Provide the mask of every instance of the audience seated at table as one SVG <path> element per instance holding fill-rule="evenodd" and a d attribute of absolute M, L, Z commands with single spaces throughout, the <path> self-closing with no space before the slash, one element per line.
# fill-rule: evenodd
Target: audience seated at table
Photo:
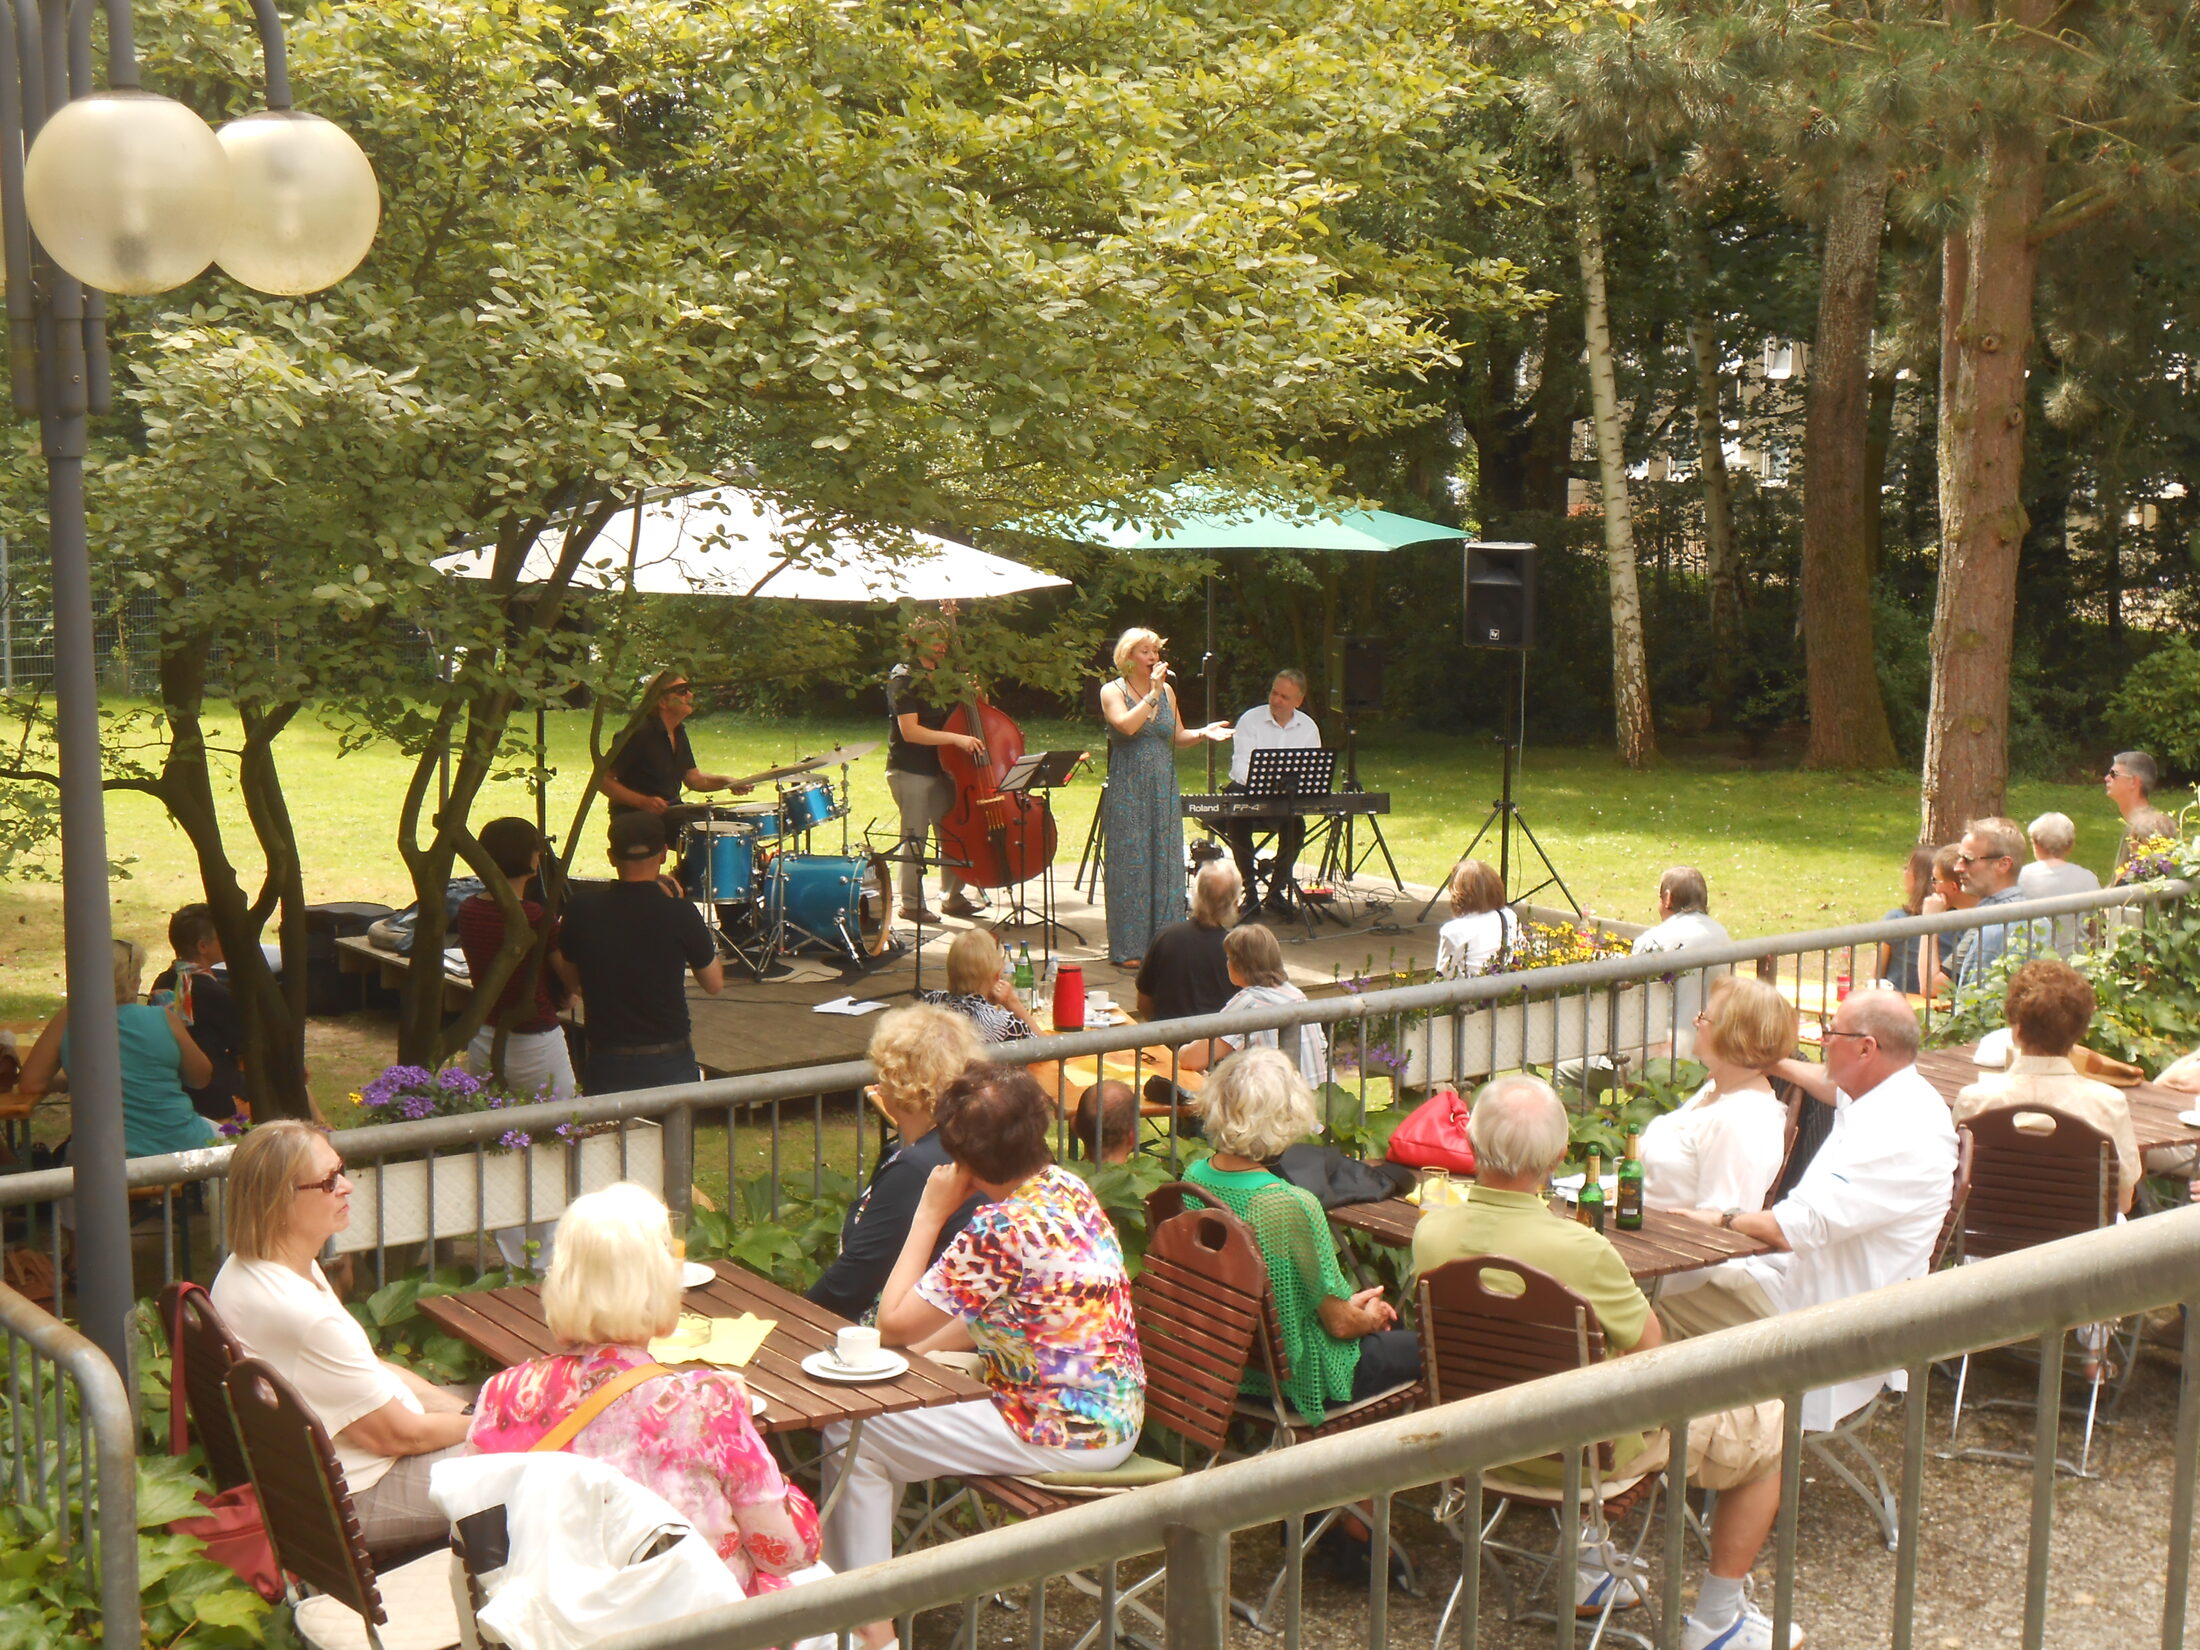
<path fill-rule="evenodd" d="M 1267 1165 L 1321 1127 L 1315 1098 L 1292 1061 L 1275 1049 L 1253 1048 L 1232 1055 L 1215 1068 L 1203 1094 L 1203 1128 L 1214 1155 L 1188 1165 L 1183 1177 L 1252 1227 L 1266 1261 L 1290 1373 L 1284 1395 L 1309 1423 L 1320 1425 L 1331 1407 L 1363 1400 L 1418 1378 L 1421 1355 L 1416 1335 L 1397 1326 L 1398 1314 L 1378 1286 L 1358 1290 L 1346 1275 L 1322 1205 L 1315 1195 L 1278 1177 Z M 1266 1377 L 1250 1373 L 1247 1389 L 1265 1394 Z"/>
<path fill-rule="evenodd" d="M 2050 811 L 2037 817 L 2025 828 L 2034 859 L 2019 869 L 2018 886 L 2026 900 L 2097 892 L 2102 884 L 2095 872 L 2068 859 L 2075 846 L 2076 825 L 2067 815 Z M 2075 950 L 2083 937 L 2087 921 L 2079 915 L 2056 918 L 2054 942 L 2058 951 L 2066 957 Z"/>
<path fill-rule="evenodd" d="M 886 1344 L 919 1350 L 976 1348 L 990 1398 L 875 1417 L 865 1422 L 850 1462 L 834 1456 L 839 1501 L 827 1504 L 826 1559 L 839 1571 L 889 1558 L 894 1514 L 904 1485 L 946 1475 L 1106 1470 L 1130 1456 L 1144 1420 L 1144 1376 L 1121 1245 L 1109 1219 L 1084 1181 L 1053 1162 L 1048 1146 L 1055 1108 L 1028 1070 L 991 1064 L 974 1067 L 949 1087 L 936 1106 L 938 1133 L 952 1161 L 932 1173 L 880 1303 L 877 1323 Z M 975 1191 L 986 1200 L 969 1226 L 934 1260 L 937 1238 L 947 1220 Z M 890 1623 L 866 1627 L 862 1642 L 875 1648 L 892 1638 Z M 847 1425 L 826 1429 L 828 1449 L 848 1442 Z"/>
<path fill-rule="evenodd" d="M 1518 935 L 1519 921 L 1507 904 L 1503 882 L 1494 868 L 1479 859 L 1466 859 L 1454 869 L 1448 889 L 1452 917 L 1439 931 L 1435 970 L 1443 979 L 1480 975 L 1503 960 Z"/>
<path fill-rule="evenodd" d="M 130 1157 L 162 1155 L 209 1145 L 218 1139 L 214 1125 L 195 1108 L 187 1089 L 207 1086 L 213 1075 L 212 1065 L 172 1007 L 155 1007 L 138 1001 L 146 958 L 145 949 L 132 940 L 113 939 L 113 986 L 120 1058 L 125 1152 Z M 23 1063 L 16 1087 L 20 1094 L 37 1097 L 56 1087 L 55 1077 L 70 1070 L 69 1009 L 66 1003 L 41 1032 Z"/>
<path fill-rule="evenodd" d="M 1582 1296 L 1598 1320 L 1609 1348 L 1620 1354 L 1648 1350 L 1663 1342 L 1661 1326 L 1609 1238 L 1577 1222 L 1554 1216 L 1544 1201 L 1544 1181 L 1569 1150 L 1569 1116 L 1554 1090 L 1538 1077 L 1517 1075 L 1495 1079 L 1477 1094 L 1468 1120 L 1479 1172 L 1465 1203 L 1427 1211 L 1415 1230 L 1412 1253 L 1416 1271 L 1423 1274 L 1454 1260 L 1485 1255 L 1512 1260 L 1548 1273 Z M 1689 1427 L 1685 1453 L 1689 1482 L 1719 1492 L 1711 1527 L 1709 1567 L 1693 1613 L 1681 1624 L 1683 1650 L 1770 1650 L 1773 1624 L 1748 1601 L 1747 1575 L 1776 1521 L 1779 1506 L 1782 1405 L 1773 1401 L 1696 1419 Z M 1586 1558 L 1578 1567 L 1576 1601 L 1585 1612 L 1600 1607 L 1617 1590 L 1616 1608 L 1632 1608 L 1643 1601 L 1635 1583 Z M 1647 1440 L 1638 1435 L 1615 1441 L 1618 1474 L 1643 1453 Z"/>
<path fill-rule="evenodd" d="M 2044 958 L 2025 964 L 2010 977 L 2004 999 L 2005 1021 L 2017 1051 L 2007 1071 L 1986 1073 L 1959 1093 L 1953 1108 L 1959 1124 L 1989 1109 L 2043 1105 L 2099 1128 L 2114 1144 L 2118 1161 L 2120 1209 L 2128 1213 L 2144 1170 L 2128 1103 L 2119 1089 L 2079 1074 L 2069 1057 L 2089 1029 L 2096 996 L 2087 978 L 2060 958 Z M 2048 1129 L 2045 1118 L 2030 1123 L 2019 1117 L 2017 1128 Z"/>
<path fill-rule="evenodd" d="M 817 1563 L 819 1536 L 816 1511 L 803 1491 L 787 1483 L 753 1424 L 748 1386 L 736 1370 L 684 1366 L 641 1380 L 615 1398 L 562 1447 L 610 1466 L 663 1497 L 710 1543 L 735 1579 L 750 1594 L 783 1588 Z M 482 1389 L 467 1441 L 479 1453 L 527 1451 L 600 1388 L 653 1361 L 647 1343 L 677 1328 L 682 1299 L 680 1262 L 673 1256 L 666 1207 L 645 1188 L 622 1182 L 575 1199 L 560 1217 L 551 1267 L 542 1289 L 544 1319 L 553 1337 L 573 1351 L 531 1361 L 492 1376 Z"/>
<path fill-rule="evenodd" d="M 915 1003 L 886 1012 L 874 1029 L 867 1053 L 879 1077 L 866 1094 L 891 1123 L 899 1139 L 881 1154 L 868 1182 L 845 1215 L 838 1254 L 808 1292 L 808 1298 L 850 1319 L 862 1320 L 871 1312 L 900 1252 L 931 1172 L 949 1162 L 934 1125 L 934 1105 L 950 1084 L 985 1057 L 973 1021 L 947 1008 Z M 973 1194 L 949 1215 L 935 1239 L 934 1255 L 963 1230 L 981 1200 Z"/>
<path fill-rule="evenodd" d="M 2007 817 L 1991 816 L 1970 821 L 1958 848 L 1957 869 L 1967 891 L 1975 896 L 1975 907 L 1981 909 L 2022 902 L 2025 897 L 2018 885 L 2018 870 L 2027 848 L 2023 830 Z M 1957 949 L 1955 977 L 1959 989 L 1982 985 L 2002 954 L 2014 946 L 2027 956 L 2047 949 L 2052 942 L 2052 925 L 2040 920 L 1990 923 L 1968 932 Z"/>
<path fill-rule="evenodd" d="M 1230 980 L 1239 988 L 1224 1007 L 1228 1011 L 1307 1002 L 1305 993 L 1288 979 L 1277 935 L 1265 925 L 1250 923 L 1231 929 L 1223 942 Z M 1184 1046 L 1178 1053 L 1184 1070 L 1204 1071 L 1240 1047 L 1280 1048 L 1282 1032 L 1270 1029 L 1204 1039 Z M 1329 1058 L 1326 1034 L 1319 1024 L 1307 1023 L 1297 1028 L 1296 1064 L 1310 1087 L 1329 1081 Z"/>
<path fill-rule="evenodd" d="M 1662 873 L 1657 892 L 1658 923 L 1637 936 L 1630 949 L 1635 956 L 1729 944 L 1731 934 L 1708 912 L 1708 884 L 1700 869 L 1678 864 Z M 1732 965 L 1718 965 L 1709 969 L 1691 968 L 1677 959 L 1671 989 L 1674 1030 L 1670 1045 L 1660 1040 L 1645 1051 L 1650 1057 L 1670 1053 L 1684 1059 L 1692 1056 L 1694 1019 L 1705 999 L 1707 981 L 1729 973 Z"/>
<path fill-rule="evenodd" d="M 175 960 L 153 977 L 147 1000 L 154 1006 L 172 1006 L 211 1065 L 211 1075 L 205 1084 L 187 1088 L 195 1110 L 218 1124 L 239 1117 L 249 1120 L 243 1059 L 245 1038 L 242 1013 L 226 977 L 226 960 L 210 905 L 200 901 L 181 906 L 171 917 L 167 932 Z"/>
<path fill-rule="evenodd" d="M 1194 878 L 1189 919 L 1165 925 L 1151 939 L 1136 979 L 1137 1007 L 1141 1020 L 1169 1020 L 1219 1012 L 1234 992 L 1224 952 L 1225 936 L 1235 918 L 1243 887 L 1241 873 L 1231 860 L 1209 860 Z"/>
<path fill-rule="evenodd" d="M 1730 1263 L 1737 1274 L 1725 1286 L 1661 1297 L 1657 1308 L 1669 1334 L 1692 1335 L 1856 1295 L 1927 1273 L 1952 1194 L 1957 1148 L 1950 1108 L 1915 1066 L 1919 1022 L 1904 996 L 1876 987 L 1841 1000 L 1824 1035 L 1825 1065 L 1784 1061 L 1777 1073 L 1837 1111 L 1831 1130 L 1792 1191 L 1770 1210 L 1700 1209 L 1688 1213 L 1771 1245 L 1776 1252 Z M 1904 1385 L 1903 1371 L 1812 1391 L 1804 1397 L 1803 1426 L 1814 1431 L 1829 1429 L 1872 1398 L 1883 1384 Z"/>
<path fill-rule="evenodd" d="M 350 1221 L 351 1184 L 338 1151 L 323 1131 L 304 1122 L 277 1119 L 252 1128 L 233 1150 L 227 1183 L 226 1242 L 229 1253 L 210 1290 L 213 1306 L 247 1353 L 265 1360 L 288 1379 L 331 1437 L 370 1553 L 383 1557 L 444 1538 L 448 1526 L 428 1497 L 429 1473 L 436 1461 L 461 1455 L 467 1430 L 466 1395 L 434 1385 L 376 1356 L 364 1329 L 330 1287 L 315 1257 Z"/>
<path fill-rule="evenodd" d="M 951 944 L 947 960 L 947 990 L 922 992 L 920 1001 L 962 1013 L 976 1026 L 984 1043 L 995 1044 L 1040 1035 L 1040 1028 L 1028 1005 L 1022 1000 L 1009 977 L 1004 949 L 991 931 L 976 927 L 964 930 Z"/>
<path fill-rule="evenodd" d="M 1685 1103 L 1649 1122 L 1640 1139 L 1645 1207 L 1657 1209 L 1759 1209 L 1779 1176 L 1786 1150 L 1786 1104 L 1773 1093 L 1769 1074 L 1796 1051 L 1798 1013 L 1768 981 L 1731 975 L 1713 983 L 1705 1011 L 1696 1017 L 1695 1058 L 1706 1066 L 1707 1080 Z M 1677 1293 L 1726 1276 L 1722 1268 L 1686 1273 L 1667 1281 L 1664 1292 Z"/>
<path fill-rule="evenodd" d="M 1128 1083 L 1115 1079 L 1108 1079 L 1088 1087 L 1079 1098 L 1073 1117 L 1072 1134 L 1084 1158 L 1097 1165 L 1121 1164 L 1128 1161 L 1137 1148 L 1140 1119 L 1139 1095 Z"/>

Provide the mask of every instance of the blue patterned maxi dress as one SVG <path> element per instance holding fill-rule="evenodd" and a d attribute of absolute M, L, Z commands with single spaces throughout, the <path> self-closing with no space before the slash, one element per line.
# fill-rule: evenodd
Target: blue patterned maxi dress
<path fill-rule="evenodd" d="M 1164 925 L 1186 918 L 1185 854 L 1175 762 L 1173 700 L 1165 691 L 1155 714 L 1128 740 L 1110 730 L 1104 845 L 1109 954 L 1118 964 L 1143 958 L 1154 933 Z M 1116 684 L 1130 700 L 1129 686 L 1119 678 Z"/>

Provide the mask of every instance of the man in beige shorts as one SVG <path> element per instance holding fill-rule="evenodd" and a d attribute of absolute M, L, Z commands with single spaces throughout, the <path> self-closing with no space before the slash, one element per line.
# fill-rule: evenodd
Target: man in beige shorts
<path fill-rule="evenodd" d="M 1546 1178 L 1568 1149 L 1568 1117 L 1554 1089 L 1536 1077 L 1517 1075 L 1495 1079 L 1478 1093 L 1469 1119 L 1479 1175 L 1465 1203 L 1427 1211 L 1416 1228 L 1412 1253 L 1418 1273 L 1464 1257 L 1499 1256 L 1546 1272 L 1577 1292 L 1596 1314 L 1608 1347 L 1623 1354 L 1661 1345 L 1664 1332 L 1615 1247 L 1601 1233 L 1551 1214 L 1541 1195 Z M 1689 1482 L 1720 1492 L 1710 1531 L 1711 1557 L 1695 1610 L 1683 1621 L 1682 1650 L 1772 1650 L 1772 1624 L 1747 1598 L 1748 1573 L 1775 1524 L 1779 1507 L 1783 1405 L 1774 1400 L 1693 1420 L 1685 1452 Z M 1618 1589 L 1620 1608 L 1642 1602 L 1632 1582 L 1585 1566 L 1577 1584 L 1577 1611 L 1595 1612 L 1610 1589 Z M 1661 1435 L 1615 1440 L 1615 1476 L 1652 1470 L 1664 1463 L 1668 1442 Z M 1802 1632 L 1790 1624 L 1789 1649 L 1802 1643 Z"/>

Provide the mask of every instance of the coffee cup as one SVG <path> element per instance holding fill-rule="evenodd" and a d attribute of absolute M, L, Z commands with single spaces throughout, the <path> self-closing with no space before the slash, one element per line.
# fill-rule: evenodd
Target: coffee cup
<path fill-rule="evenodd" d="M 1110 994 L 1104 991 L 1087 992 L 1086 1002 L 1088 1013 L 1099 1014 L 1111 1011 L 1114 1007 Z"/>
<path fill-rule="evenodd" d="M 850 1326 L 837 1331 L 835 1355 L 838 1362 L 849 1369 L 864 1369 L 873 1367 L 881 1362 L 881 1337 L 877 1328 L 866 1326 Z"/>

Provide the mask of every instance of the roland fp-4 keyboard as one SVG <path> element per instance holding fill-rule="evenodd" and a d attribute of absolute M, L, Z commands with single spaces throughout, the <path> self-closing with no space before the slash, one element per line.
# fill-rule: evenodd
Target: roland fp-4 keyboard
<path fill-rule="evenodd" d="M 1229 792 L 1180 795 L 1180 810 L 1182 817 L 1207 822 L 1305 816 L 1379 815 L 1391 812 L 1388 792 L 1346 791 L 1327 793 L 1269 793 Z"/>

